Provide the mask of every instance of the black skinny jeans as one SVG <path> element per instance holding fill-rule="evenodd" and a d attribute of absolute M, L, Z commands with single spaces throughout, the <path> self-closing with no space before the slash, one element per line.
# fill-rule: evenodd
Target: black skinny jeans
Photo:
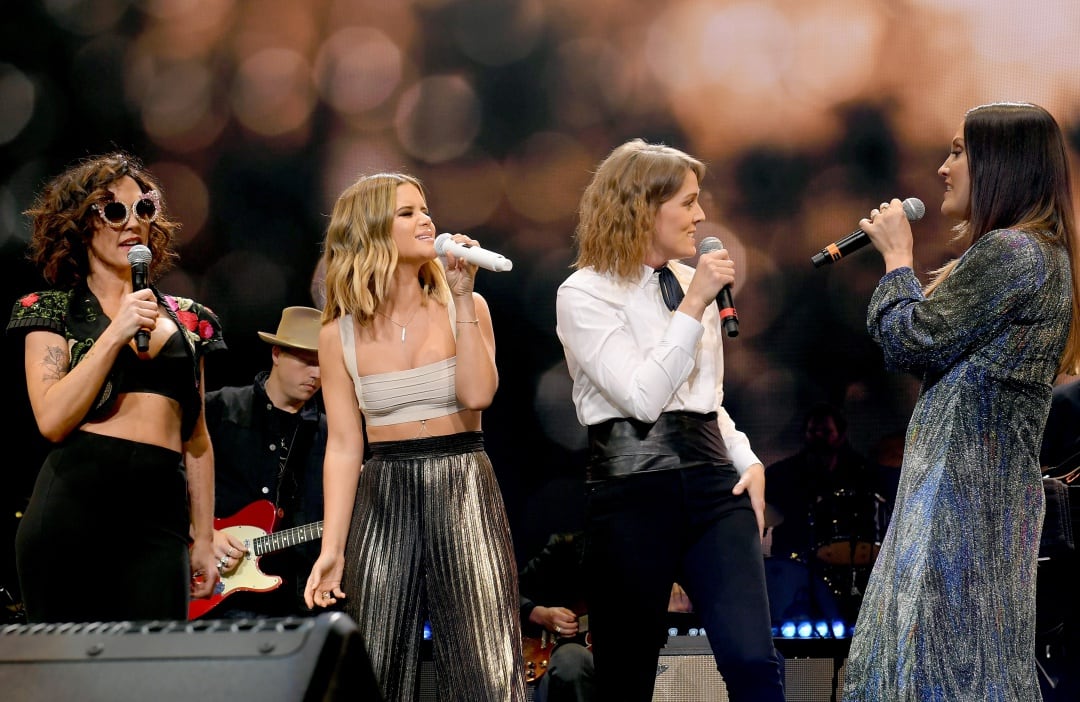
<path fill-rule="evenodd" d="M 587 499 L 585 564 L 587 601 L 599 699 L 622 702 L 652 699 L 659 652 L 666 640 L 665 625 L 666 610 L 673 581 L 683 586 L 702 622 L 732 702 L 766 702 L 783 699 L 781 668 L 773 643 L 763 561 L 756 521 L 748 495 L 730 494 L 739 477 L 731 464 L 705 464 L 695 460 L 693 467 L 641 472 L 589 482 Z M 684 455 L 698 451 L 715 436 L 701 442 L 684 430 L 665 434 L 666 451 Z M 716 423 L 702 422 L 702 431 L 711 435 Z M 682 443 L 695 443 L 692 451 L 683 451 Z"/>

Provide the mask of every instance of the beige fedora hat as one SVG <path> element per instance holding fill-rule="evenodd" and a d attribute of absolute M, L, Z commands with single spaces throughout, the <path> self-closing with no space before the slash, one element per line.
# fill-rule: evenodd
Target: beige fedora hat
<path fill-rule="evenodd" d="M 321 327 L 321 320 L 322 312 L 314 308 L 299 306 L 294 306 L 283 309 L 276 335 L 259 331 L 258 336 L 264 341 L 274 345 L 305 350 L 316 351 L 318 347 L 318 338 Z"/>

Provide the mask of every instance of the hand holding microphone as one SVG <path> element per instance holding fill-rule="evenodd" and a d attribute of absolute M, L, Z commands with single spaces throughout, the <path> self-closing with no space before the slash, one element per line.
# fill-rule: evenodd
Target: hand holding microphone
<path fill-rule="evenodd" d="M 448 253 L 469 263 L 494 272 L 510 271 L 513 266 L 512 261 L 499 254 L 482 248 L 478 246 L 472 246 L 454 241 L 450 233 L 442 233 L 437 236 L 434 243 L 436 254 L 443 257 Z"/>
<path fill-rule="evenodd" d="M 840 240 L 827 246 L 811 258 L 814 267 L 819 267 L 839 260 L 843 257 L 871 243 L 869 236 L 860 228 L 849 234 Z M 918 221 L 925 215 L 925 205 L 919 198 L 909 197 L 902 202 L 903 211 L 908 221 Z"/>
<path fill-rule="evenodd" d="M 723 328 L 729 337 L 736 337 L 739 333 L 739 325 L 738 316 L 733 301 L 730 285 L 725 285 L 718 293 L 716 299 Z M 717 237 L 706 237 L 699 243 L 699 255 L 721 250 L 725 247 Z"/>
<path fill-rule="evenodd" d="M 133 290 L 138 291 L 148 288 L 149 265 L 152 259 L 152 253 L 148 247 L 140 243 L 131 247 L 127 256 L 131 269 Z M 144 328 L 138 330 L 134 336 L 137 350 L 141 353 L 149 352 L 150 332 Z"/>

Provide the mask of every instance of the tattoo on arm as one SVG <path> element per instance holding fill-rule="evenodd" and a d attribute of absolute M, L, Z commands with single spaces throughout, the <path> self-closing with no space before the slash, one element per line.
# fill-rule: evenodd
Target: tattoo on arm
<path fill-rule="evenodd" d="M 42 362 L 42 365 L 45 370 L 43 380 L 50 381 L 57 381 L 69 372 L 69 360 L 63 348 L 58 346 L 48 346 Z"/>

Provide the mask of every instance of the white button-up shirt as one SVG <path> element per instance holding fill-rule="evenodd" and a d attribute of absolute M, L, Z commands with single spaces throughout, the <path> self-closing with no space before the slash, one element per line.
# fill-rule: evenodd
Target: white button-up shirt
<path fill-rule="evenodd" d="M 759 462 L 745 434 L 738 430 L 722 405 L 723 353 L 718 309 L 715 303 L 707 306 L 701 323 L 684 313 L 668 311 L 661 296 L 657 272 L 643 264 L 639 280 L 627 283 L 587 268 L 576 271 L 558 289 L 556 307 L 558 337 L 562 343 L 573 384 L 573 398 L 579 422 L 586 427 L 613 418 L 631 418 L 652 423 L 665 411 L 717 412 L 719 429 L 736 470 L 741 474 L 750 466 Z M 685 289 L 694 272 L 692 268 L 677 262 L 668 263 Z"/>

